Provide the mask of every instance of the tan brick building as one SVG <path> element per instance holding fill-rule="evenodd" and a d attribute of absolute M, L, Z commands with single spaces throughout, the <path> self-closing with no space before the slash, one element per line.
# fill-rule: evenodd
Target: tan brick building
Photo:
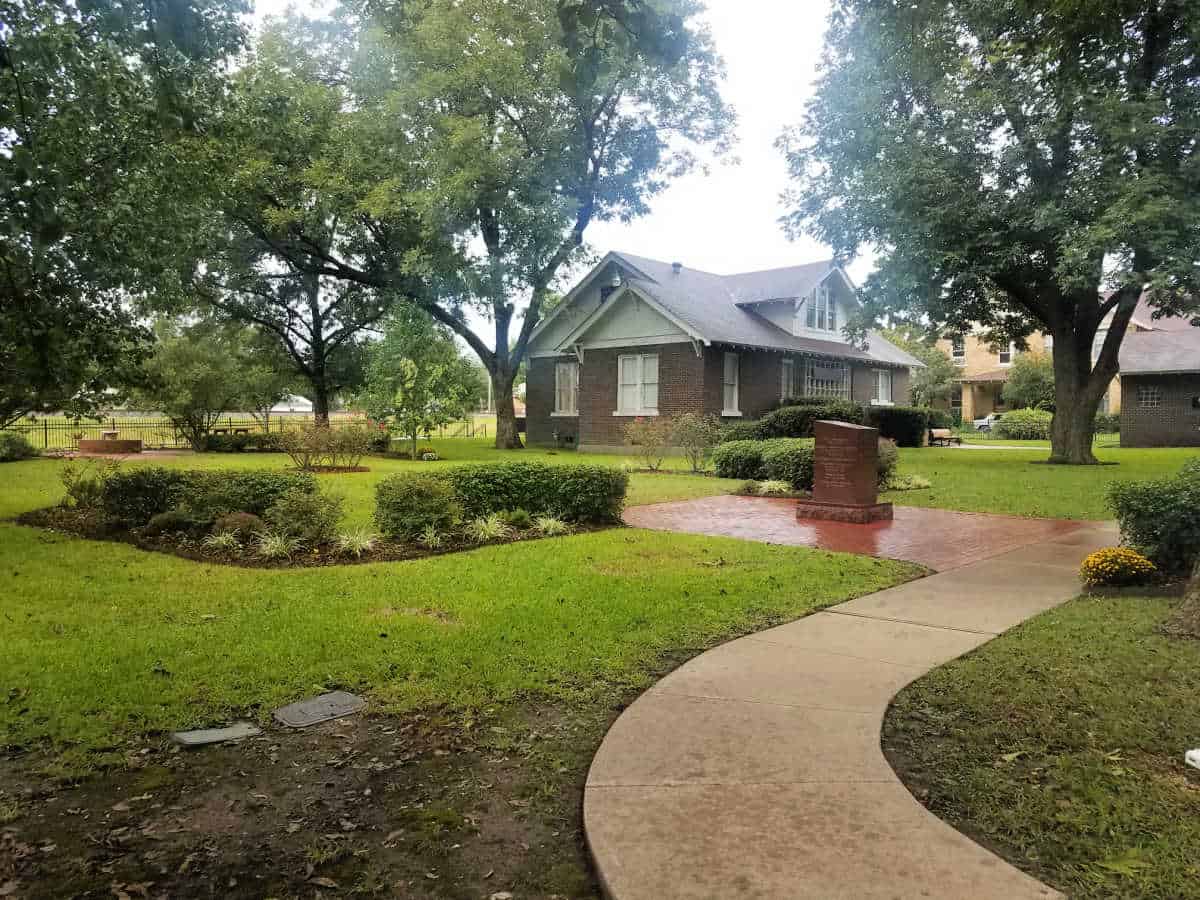
<path fill-rule="evenodd" d="M 854 289 L 844 272 L 831 261 L 781 269 L 724 276 L 626 254 L 609 253 L 565 298 L 556 311 L 537 327 L 531 340 L 527 380 L 527 440 L 532 444 L 573 445 L 588 451 L 622 448 L 624 426 L 636 418 L 694 412 L 716 415 L 726 422 L 755 420 L 788 397 L 820 396 L 887 405 L 909 403 L 910 369 L 922 363 L 873 332 L 865 346 L 855 346 L 842 331 L 855 299 Z"/>

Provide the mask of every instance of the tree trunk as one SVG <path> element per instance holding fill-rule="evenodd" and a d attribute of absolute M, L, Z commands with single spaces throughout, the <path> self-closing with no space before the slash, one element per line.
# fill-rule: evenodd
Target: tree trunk
<path fill-rule="evenodd" d="M 1055 374 L 1055 413 L 1051 428 L 1051 463 L 1078 465 L 1093 465 L 1099 462 L 1092 449 L 1095 420 L 1100 401 L 1115 372 L 1107 376 L 1099 370 L 1092 372 L 1091 350 L 1094 334 L 1063 328 L 1054 334 L 1053 358 Z"/>
<path fill-rule="evenodd" d="M 415 425 L 411 433 L 411 451 L 410 455 L 412 460 L 416 461 L 417 457 L 419 434 L 419 427 Z"/>
<path fill-rule="evenodd" d="M 313 405 L 314 421 L 319 427 L 329 427 L 329 413 L 330 401 L 328 388 L 323 375 L 317 375 L 310 379 L 313 390 Z"/>
<path fill-rule="evenodd" d="M 495 447 L 499 449 L 519 449 L 523 447 L 517 427 L 512 391 L 516 370 L 505 371 L 499 370 L 491 374 L 496 411 L 496 428 Z"/>

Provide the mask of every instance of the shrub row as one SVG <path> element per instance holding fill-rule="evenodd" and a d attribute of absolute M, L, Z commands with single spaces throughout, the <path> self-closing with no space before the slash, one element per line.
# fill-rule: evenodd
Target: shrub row
<path fill-rule="evenodd" d="M 826 400 L 819 403 L 807 402 L 801 405 L 784 406 L 766 415 L 758 421 L 755 437 L 761 440 L 777 438 L 810 438 L 814 435 L 813 427 L 816 420 L 833 420 L 859 424 L 864 424 L 863 407 L 850 401 L 838 400 Z"/>
<path fill-rule="evenodd" d="M 713 456 L 716 473 L 719 477 L 742 479 L 787 481 L 794 490 L 807 491 L 813 489 L 814 471 L 814 443 L 811 439 L 777 438 L 768 440 L 747 440 L 727 442 L 718 447 Z M 883 485 L 889 480 L 898 462 L 899 455 L 895 443 L 889 440 L 880 439 L 878 459 L 878 484 Z"/>
<path fill-rule="evenodd" d="M 143 526 L 155 515 L 174 510 L 182 510 L 196 521 L 210 521 L 225 513 L 242 512 L 262 516 L 284 496 L 293 492 L 312 494 L 316 492 L 316 481 L 309 473 L 256 470 L 187 470 L 148 466 L 136 466 L 114 472 L 105 479 L 102 491 L 102 506 L 108 515 L 128 526 Z"/>
<path fill-rule="evenodd" d="M 756 422 L 741 423 L 725 426 L 721 433 L 721 443 L 744 440 L 767 440 L 781 438 L 811 438 L 814 433 L 814 423 L 819 420 L 830 420 L 869 425 L 878 429 L 881 437 L 894 441 L 901 446 L 922 446 L 929 427 L 950 427 L 953 420 L 948 412 L 921 407 L 866 407 L 848 400 L 832 400 L 825 398 L 797 398 L 775 410 Z"/>
<path fill-rule="evenodd" d="M 1181 574 L 1189 572 L 1200 558 L 1200 459 L 1187 463 L 1178 475 L 1149 481 L 1116 483 L 1110 487 L 1108 498 L 1120 526 L 1123 542 L 1144 554 L 1166 573 Z"/>
<path fill-rule="evenodd" d="M 203 452 L 226 453 L 250 451 L 267 452 L 278 452 L 282 450 L 282 435 L 278 433 L 250 433 L 248 434 L 209 434 L 204 438 Z"/>
<path fill-rule="evenodd" d="M 381 530 L 391 536 L 410 538 L 428 527 L 445 530 L 464 517 L 473 518 L 520 509 L 532 515 L 551 515 L 570 521 L 593 523 L 619 522 L 629 479 L 621 470 L 602 466 L 572 465 L 558 466 L 525 462 L 458 467 L 431 474 L 398 474 L 382 480 L 377 487 L 375 519 Z"/>
<path fill-rule="evenodd" d="M 866 424 L 879 430 L 880 437 L 888 439 L 903 447 L 921 447 L 925 442 L 927 433 L 932 424 L 932 414 L 934 410 L 922 407 L 894 406 L 876 406 L 868 408 Z"/>

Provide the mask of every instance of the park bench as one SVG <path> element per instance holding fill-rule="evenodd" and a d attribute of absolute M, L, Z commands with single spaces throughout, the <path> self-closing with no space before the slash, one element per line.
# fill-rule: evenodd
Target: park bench
<path fill-rule="evenodd" d="M 961 437 L 953 433 L 951 429 L 945 428 L 931 428 L 929 431 L 929 437 L 928 442 L 930 446 L 940 445 L 947 446 L 954 444 L 961 445 L 963 441 Z"/>

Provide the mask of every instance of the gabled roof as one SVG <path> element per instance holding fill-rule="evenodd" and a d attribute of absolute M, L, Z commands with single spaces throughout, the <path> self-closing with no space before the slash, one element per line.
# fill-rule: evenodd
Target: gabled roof
<path fill-rule="evenodd" d="M 1149 291 L 1145 290 L 1140 296 L 1131 319 L 1131 324 L 1141 329 L 1159 331 L 1186 331 L 1192 327 L 1190 319 L 1185 316 L 1162 316 L 1155 318 L 1156 307 L 1149 300 Z M 1107 327 L 1114 313 L 1110 312 L 1105 318 L 1101 327 Z M 1103 299 L 1108 300 L 1114 292 L 1110 291 L 1102 295 Z"/>
<path fill-rule="evenodd" d="M 831 259 L 799 266 L 730 275 L 718 275 L 683 266 L 677 274 L 670 263 L 624 253 L 610 253 L 604 261 L 616 260 L 628 273 L 626 284 L 638 293 L 651 299 L 689 334 L 708 343 L 719 343 L 794 352 L 905 367 L 921 367 L 921 362 L 874 332 L 870 333 L 866 349 L 843 343 L 796 336 L 772 322 L 755 310 L 755 304 L 805 297 L 824 280 L 832 275 L 846 277 Z"/>
<path fill-rule="evenodd" d="M 1150 331 L 1129 333 L 1125 337 L 1120 350 L 1120 370 L 1122 374 L 1159 374 L 1200 372 L 1200 327 L 1186 325 L 1184 329 Z"/>

